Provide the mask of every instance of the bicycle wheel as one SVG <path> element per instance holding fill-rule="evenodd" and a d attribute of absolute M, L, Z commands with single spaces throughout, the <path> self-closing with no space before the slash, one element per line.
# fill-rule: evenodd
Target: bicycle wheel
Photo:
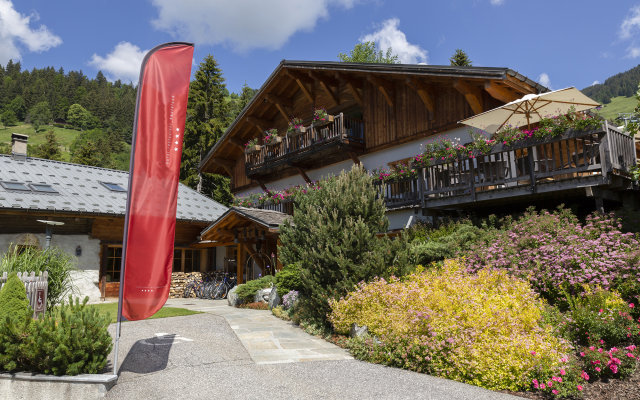
<path fill-rule="evenodd" d="M 191 298 L 194 292 L 194 285 L 193 283 L 189 283 L 185 288 L 183 295 L 184 298 Z"/>

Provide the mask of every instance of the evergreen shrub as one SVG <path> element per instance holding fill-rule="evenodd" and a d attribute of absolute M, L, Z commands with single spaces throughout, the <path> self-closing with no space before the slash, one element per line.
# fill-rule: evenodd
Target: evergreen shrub
<path fill-rule="evenodd" d="M 48 271 L 48 283 L 47 306 L 49 311 L 62 302 L 65 297 L 72 292 L 72 279 L 71 272 L 76 270 L 74 257 L 57 248 L 53 247 L 43 250 L 28 247 L 19 252 L 17 248 L 12 246 L 4 255 L 0 261 L 0 274 L 4 272 L 35 272 L 37 276 L 44 271 Z"/>
<path fill-rule="evenodd" d="M 107 330 L 110 320 L 109 315 L 101 315 L 96 308 L 86 307 L 88 296 L 81 304 L 77 298 L 74 304 L 70 295 L 69 303 L 60 307 L 54 312 L 49 312 L 41 319 L 32 321 L 30 317 L 23 319 L 7 320 L 7 323 L 0 324 L 0 371 L 23 371 L 59 375 L 76 375 L 86 373 L 91 374 L 100 373 L 106 365 L 108 356 L 112 347 L 112 340 Z"/>
<path fill-rule="evenodd" d="M 33 312 L 31 309 L 29 301 L 27 297 L 25 287 L 22 281 L 18 277 L 16 273 L 11 273 L 0 291 L 0 324 L 4 322 L 7 318 L 20 318 L 24 315 L 31 316 Z"/>
<path fill-rule="evenodd" d="M 369 361 L 444 377 L 494 390 L 521 390 L 530 387 L 533 377 L 550 375 L 569 351 L 568 344 L 552 335 L 551 330 L 542 324 L 542 311 L 544 304 L 526 281 L 510 276 L 505 271 L 484 269 L 474 274 L 465 273 L 463 263 L 453 260 L 446 260 L 443 267 L 412 274 L 402 279 L 379 279 L 367 284 L 361 282 L 356 290 L 342 299 L 329 301 L 332 311 L 329 318 L 336 332 L 346 334 L 353 323 L 367 326 L 371 335 L 376 335 L 378 339 L 352 340 L 357 343 L 355 355 Z"/>
<path fill-rule="evenodd" d="M 385 237 L 377 237 L 378 233 L 387 231 L 388 226 L 383 199 L 378 195 L 370 177 L 361 166 L 355 165 L 350 171 L 341 173 L 337 178 L 328 180 L 317 189 L 309 192 L 297 201 L 292 223 L 286 223 L 281 229 L 279 253 L 284 264 L 301 263 L 301 275 L 300 300 L 296 313 L 309 323 L 321 327 L 328 327 L 327 315 L 330 311 L 327 301 L 346 295 L 359 281 L 369 281 L 377 276 L 389 277 L 394 274 L 403 274 L 410 268 L 406 248 L 406 240 L 402 238 L 394 240 Z"/>
<path fill-rule="evenodd" d="M 300 262 L 289 264 L 275 274 L 278 294 L 281 298 L 288 293 L 293 290 L 299 290 L 302 285 L 301 276 L 300 278 L 301 270 L 301 263 Z"/>
<path fill-rule="evenodd" d="M 256 294 L 258 290 L 264 289 L 272 286 L 276 282 L 276 278 L 271 275 L 267 275 L 258 279 L 252 280 L 238 286 L 236 293 L 243 303 L 248 303 L 253 302 Z"/>

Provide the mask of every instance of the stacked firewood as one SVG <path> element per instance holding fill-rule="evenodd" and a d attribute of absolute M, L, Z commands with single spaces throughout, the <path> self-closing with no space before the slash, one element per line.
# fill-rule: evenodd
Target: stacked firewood
<path fill-rule="evenodd" d="M 182 298 L 186 285 L 194 279 L 202 280 L 202 273 L 200 272 L 185 273 L 181 272 L 173 272 L 172 274 L 170 292 L 169 298 Z"/>

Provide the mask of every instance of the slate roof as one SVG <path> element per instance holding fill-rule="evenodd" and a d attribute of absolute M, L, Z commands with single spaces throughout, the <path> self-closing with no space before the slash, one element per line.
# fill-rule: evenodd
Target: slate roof
<path fill-rule="evenodd" d="M 16 160 L 10 155 L 0 155 L 0 209 L 59 212 L 103 215 L 124 216 L 126 204 L 126 192 L 117 192 L 109 189 L 101 183 L 114 183 L 125 189 L 128 187 L 129 172 L 28 157 L 24 160 Z M 177 220 L 209 222 L 214 221 L 229 209 L 180 183 L 178 193 Z M 49 184 L 57 193 L 45 193 L 32 190 L 11 190 L 4 187 L 1 182 L 21 182 L 28 184 Z"/>

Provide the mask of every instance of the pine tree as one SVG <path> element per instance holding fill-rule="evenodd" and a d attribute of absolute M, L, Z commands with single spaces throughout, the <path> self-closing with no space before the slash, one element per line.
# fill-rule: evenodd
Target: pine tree
<path fill-rule="evenodd" d="M 229 122 L 229 107 L 225 98 L 227 92 L 222 72 L 213 56 L 209 55 L 201 62 L 195 75 L 195 79 L 190 86 L 186 125 L 185 126 L 183 151 L 180 178 L 183 183 L 223 204 L 230 204 L 232 197 L 229 187 L 229 180 L 219 175 L 199 173 L 198 166 L 208 151 L 221 137 Z"/>
<path fill-rule="evenodd" d="M 60 150 L 60 144 L 53 130 L 49 130 L 45 136 L 46 142 L 36 147 L 33 155 L 36 157 L 46 159 L 59 161 L 62 160 L 62 154 Z"/>
<path fill-rule="evenodd" d="M 397 263 L 397 268 L 406 268 L 395 260 L 403 250 L 386 238 L 378 238 L 377 233 L 386 232 L 388 225 L 384 203 L 373 186 L 372 179 L 361 166 L 355 165 L 350 172 L 344 172 L 336 178 L 323 182 L 318 190 L 310 191 L 298 199 L 291 224 L 286 224 L 281 228 L 279 254 L 283 266 L 300 262 L 302 287 L 300 293 L 301 314 L 309 321 L 321 325 L 327 326 L 326 316 L 330 310 L 327 300 L 340 298 L 352 290 L 358 282 L 371 280 L 375 276 L 388 276 L 396 271 L 393 265 Z"/>
<path fill-rule="evenodd" d="M 465 52 L 461 49 L 456 49 L 454 54 L 450 59 L 450 65 L 453 66 L 472 66 L 472 62 L 471 61 Z"/>
<path fill-rule="evenodd" d="M 98 148 L 93 140 L 87 140 L 72 146 L 71 153 L 71 162 L 78 164 L 102 167 L 107 167 L 104 164 L 104 151 L 98 152 Z"/>
<path fill-rule="evenodd" d="M 50 123 L 52 119 L 52 116 L 49 105 L 47 101 L 40 101 L 30 109 L 27 117 L 28 121 L 32 124 L 37 133 L 38 129 L 39 131 L 40 126 Z"/>

